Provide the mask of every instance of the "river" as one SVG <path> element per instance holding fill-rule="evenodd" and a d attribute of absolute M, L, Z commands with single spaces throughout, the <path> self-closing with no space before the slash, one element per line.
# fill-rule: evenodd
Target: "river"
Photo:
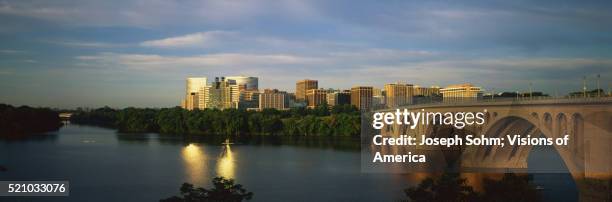
<path fill-rule="evenodd" d="M 44 201 L 155 201 L 178 194 L 180 185 L 184 182 L 206 187 L 210 186 L 212 177 L 221 176 L 234 179 L 248 190 L 254 192 L 253 201 L 395 201 L 406 198 L 402 190 L 418 183 L 412 176 L 392 174 L 365 174 L 360 171 L 360 152 L 337 141 L 318 140 L 268 141 L 246 141 L 236 140 L 231 144 L 221 144 L 217 141 L 205 140 L 189 140 L 165 135 L 151 134 L 117 134 L 114 130 L 102 128 L 69 124 L 57 132 L 41 136 L 37 136 L 23 140 L 0 140 L 0 164 L 8 169 L 4 172 L 0 172 L 0 180 L 70 180 L 70 197 L 46 197 Z M 0 200 L 39 201 L 41 197 L 20 197 L 18 198 L 0 198 Z M 559 185 L 558 178 L 554 177 L 547 181 Z M 568 186 L 561 186 L 565 191 Z"/>

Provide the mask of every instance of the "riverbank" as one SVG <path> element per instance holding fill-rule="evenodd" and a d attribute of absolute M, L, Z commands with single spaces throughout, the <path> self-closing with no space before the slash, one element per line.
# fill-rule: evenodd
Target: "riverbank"
<path fill-rule="evenodd" d="M 47 108 L 34 108 L 26 106 L 15 107 L 10 105 L 0 104 L 0 138 L 19 138 L 29 136 L 34 134 L 47 133 L 45 132 L 57 131 L 62 125 L 61 121 L 57 112 Z"/>
<path fill-rule="evenodd" d="M 82 124 L 93 125 L 114 128 L 123 133 L 130 133 L 153 132 L 165 134 L 216 135 L 220 134 L 227 135 L 285 135 L 308 136 L 360 136 L 360 113 L 355 107 L 348 105 L 335 106 L 331 108 L 323 105 L 314 109 L 299 108 L 283 111 L 272 109 L 266 109 L 258 112 L 239 109 L 231 109 L 219 110 L 215 109 L 193 110 L 186 110 L 178 107 L 157 109 L 143 108 L 112 109 L 107 107 L 86 111 L 80 111 L 74 112 L 71 118 L 71 122 Z"/>

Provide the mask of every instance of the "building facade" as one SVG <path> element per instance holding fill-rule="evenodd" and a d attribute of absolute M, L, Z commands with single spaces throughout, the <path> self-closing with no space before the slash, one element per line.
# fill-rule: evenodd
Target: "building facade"
<path fill-rule="evenodd" d="M 238 108 L 240 98 L 240 94 L 238 86 L 234 80 L 228 80 L 223 77 L 216 77 L 214 82 L 204 90 L 205 99 L 205 103 L 204 108 L 214 108 L 219 109 L 234 108 Z"/>
<path fill-rule="evenodd" d="M 385 84 L 386 102 L 386 106 L 390 108 L 402 106 L 410 104 L 412 104 L 413 90 L 413 85 L 411 84 L 405 84 L 401 83 L 397 83 Z"/>
<path fill-rule="evenodd" d="M 331 106 L 341 105 L 350 104 L 350 98 L 351 100 L 350 94 L 351 96 L 350 90 L 345 90 L 343 91 L 338 91 L 329 93 L 328 92 L 326 96 L 327 102 L 328 105 Z"/>
<path fill-rule="evenodd" d="M 428 97 L 433 96 L 439 96 L 440 94 L 440 87 L 436 86 L 427 87 L 423 87 L 415 85 L 414 88 L 414 96 Z"/>
<path fill-rule="evenodd" d="M 444 101 L 470 101 L 480 99 L 482 98 L 483 92 L 481 88 L 473 85 L 469 83 L 463 83 L 465 84 L 450 85 L 445 88 L 440 89 L 440 93 L 441 93 Z"/>
<path fill-rule="evenodd" d="M 201 102 L 204 97 L 200 92 L 202 89 L 206 88 L 207 82 L 207 78 L 205 77 L 190 77 L 186 79 L 186 85 L 185 98 L 183 99 L 181 103 L 181 107 L 185 109 L 191 110 L 195 109 L 200 108 L 200 105 L 204 103 Z"/>
<path fill-rule="evenodd" d="M 236 76 L 229 76 L 224 78 L 227 80 L 234 80 L 239 87 L 239 90 L 243 90 L 256 91 L 258 90 L 258 77 L 237 76 Z"/>
<path fill-rule="evenodd" d="M 280 91 L 276 89 L 271 90 L 269 89 L 265 89 L 263 93 L 259 94 L 259 110 L 268 109 L 266 108 L 271 108 L 279 110 L 285 110 L 289 108 L 289 100 L 286 92 Z"/>
<path fill-rule="evenodd" d="M 372 95 L 373 87 L 369 86 L 356 86 L 351 88 L 351 104 L 358 108 L 361 112 L 370 111 L 372 108 Z"/>
<path fill-rule="evenodd" d="M 327 102 L 326 96 L 328 91 L 323 89 L 309 89 L 311 90 L 307 90 L 306 94 L 307 104 L 308 108 L 314 108 Z"/>
<path fill-rule="evenodd" d="M 318 81 L 316 80 L 304 79 L 306 80 L 301 80 L 297 82 L 296 83 L 296 89 L 295 94 L 296 98 L 296 102 L 305 102 L 306 100 L 306 94 L 308 90 L 314 89 L 318 89 Z"/>

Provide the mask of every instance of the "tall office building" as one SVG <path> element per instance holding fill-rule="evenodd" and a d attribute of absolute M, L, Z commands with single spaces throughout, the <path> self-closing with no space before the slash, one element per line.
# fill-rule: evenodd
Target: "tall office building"
<path fill-rule="evenodd" d="M 397 83 L 385 84 L 384 89 L 385 87 L 386 99 L 386 106 L 390 108 L 402 106 L 410 104 L 412 104 L 413 90 L 413 85 L 411 84 L 405 84 L 401 83 Z"/>
<path fill-rule="evenodd" d="M 205 108 L 215 108 L 219 109 L 234 108 L 238 108 L 239 102 L 240 93 L 238 89 L 238 86 L 234 80 L 227 80 L 223 77 L 216 77 L 214 82 L 210 83 L 212 84 L 206 88 L 204 92 L 205 96 Z"/>
<path fill-rule="evenodd" d="M 186 95 L 188 95 L 191 93 L 198 93 L 201 88 L 206 87 L 207 83 L 207 78 L 205 77 L 191 77 L 186 79 Z"/>
<path fill-rule="evenodd" d="M 200 94 L 201 90 L 205 88 L 207 84 L 207 78 L 205 77 L 191 77 L 186 79 L 186 88 L 185 97 L 182 102 L 181 106 L 185 109 L 192 110 L 201 107 L 202 101 L 204 97 L 204 95 Z"/>
<path fill-rule="evenodd" d="M 327 90 L 321 89 L 310 89 L 306 91 L 306 96 L 308 108 L 314 108 L 326 102 L 327 101 L 326 98 Z"/>
<path fill-rule="evenodd" d="M 183 101 L 182 106 L 182 108 L 189 110 L 193 110 L 198 108 L 199 104 L 199 98 L 198 93 L 189 93 Z"/>
<path fill-rule="evenodd" d="M 346 90 L 342 91 L 338 91 L 329 93 L 327 93 L 326 97 L 328 106 L 334 106 L 339 105 L 350 104 L 350 98 L 351 100 L 350 94 L 351 96 L 350 90 Z"/>
<path fill-rule="evenodd" d="M 351 104 L 357 107 L 360 111 L 364 112 L 366 111 L 370 111 L 372 107 L 372 95 L 373 87 L 369 86 L 356 86 L 351 88 Z"/>
<path fill-rule="evenodd" d="M 296 83 L 296 89 L 295 94 L 297 103 L 298 102 L 302 102 L 306 101 L 306 92 L 309 90 L 314 89 L 318 89 L 318 82 L 317 80 L 313 80 L 305 79 L 306 80 L 301 80 L 297 82 Z"/>
<path fill-rule="evenodd" d="M 258 89 L 258 77 L 237 76 L 236 76 L 229 76 L 224 78 L 227 80 L 234 80 L 239 87 L 240 89 L 238 90 L 253 90 L 257 91 Z"/>
<path fill-rule="evenodd" d="M 481 99 L 483 94 L 481 87 L 477 87 L 470 83 L 465 83 L 463 84 L 450 85 L 445 88 L 440 89 L 440 93 L 442 94 L 444 102 L 445 101 L 471 101 L 479 99 Z"/>
<path fill-rule="evenodd" d="M 289 100 L 286 92 L 280 91 L 276 89 L 272 90 L 268 89 L 265 89 L 263 93 L 259 94 L 259 110 L 262 110 L 268 108 L 272 108 L 280 110 L 283 110 L 288 109 L 289 105 Z"/>

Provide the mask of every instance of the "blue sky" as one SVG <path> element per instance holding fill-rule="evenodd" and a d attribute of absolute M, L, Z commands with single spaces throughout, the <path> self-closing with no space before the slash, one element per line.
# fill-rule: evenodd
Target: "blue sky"
<path fill-rule="evenodd" d="M 68 108 L 109 106 L 116 107 L 166 107 L 178 105 L 184 93 L 184 78 L 190 76 L 250 75 L 259 77 L 260 88 L 275 88 L 294 91 L 295 81 L 304 78 L 318 79 L 320 88 L 349 88 L 354 85 L 370 85 L 381 87 L 386 83 L 400 81 L 426 86 L 471 82 L 490 91 L 527 91 L 531 82 L 536 90 L 552 94 L 561 94 L 582 89 L 582 75 L 590 78 L 589 87 L 595 87 L 595 76 L 600 73 L 602 89 L 610 88 L 612 74 L 612 2 L 607 1 L 326 1 L 226 0 L 222 1 L 160 0 L 57 1 L 0 0 L 0 103 Z"/>

